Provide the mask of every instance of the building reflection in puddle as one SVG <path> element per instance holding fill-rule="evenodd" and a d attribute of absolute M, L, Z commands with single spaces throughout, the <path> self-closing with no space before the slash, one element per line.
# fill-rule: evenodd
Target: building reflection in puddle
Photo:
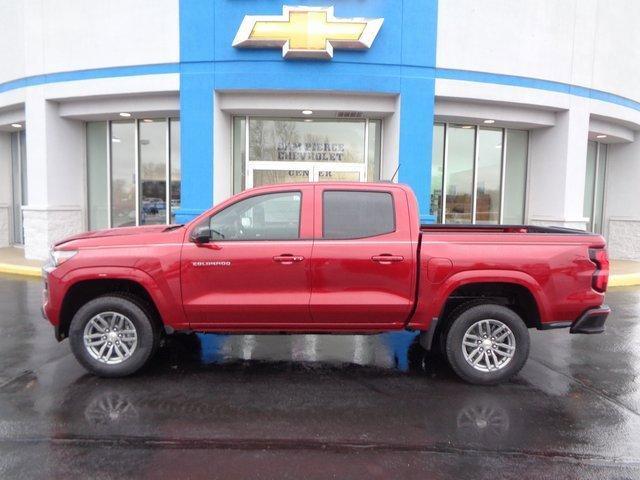
<path fill-rule="evenodd" d="M 199 361 L 204 364 L 212 364 L 236 361 L 248 361 L 252 360 L 281 362 L 286 361 L 299 362 L 350 363 L 363 366 L 371 366 L 408 371 L 410 367 L 410 349 L 417 344 L 418 333 L 401 331 L 376 335 L 236 335 L 196 334 L 200 344 Z"/>

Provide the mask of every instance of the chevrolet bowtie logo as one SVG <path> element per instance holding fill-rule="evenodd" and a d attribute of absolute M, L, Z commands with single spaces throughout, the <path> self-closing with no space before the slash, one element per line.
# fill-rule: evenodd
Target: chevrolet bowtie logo
<path fill-rule="evenodd" d="M 283 58 L 311 58 L 332 59 L 334 49 L 369 49 L 383 23 L 383 19 L 347 18 L 336 18 L 332 7 L 297 7 L 283 6 L 283 16 L 245 16 L 233 42 L 233 47 L 274 48 L 282 48 Z"/>

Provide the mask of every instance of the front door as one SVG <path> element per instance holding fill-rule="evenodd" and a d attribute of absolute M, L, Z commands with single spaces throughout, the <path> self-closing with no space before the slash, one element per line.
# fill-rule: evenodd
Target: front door
<path fill-rule="evenodd" d="M 351 190 L 332 190 L 330 185 L 317 185 L 315 197 L 315 240 L 311 267 L 312 275 L 311 313 L 313 325 L 317 328 L 328 328 L 351 331 L 398 327 L 405 323 L 411 311 L 415 289 L 415 247 L 408 239 L 412 238 L 408 216 L 406 199 L 392 193 L 394 189 L 384 186 L 365 186 Z"/>
<path fill-rule="evenodd" d="M 211 243 L 198 244 L 185 240 L 182 256 L 182 289 L 185 312 L 192 328 L 206 330 L 267 330 L 285 328 L 304 328 L 310 320 L 309 304 L 310 296 L 310 261 L 312 246 L 313 186 L 284 192 L 253 194 L 247 193 L 243 198 L 215 213 L 204 222 L 210 228 L 212 239 Z"/>

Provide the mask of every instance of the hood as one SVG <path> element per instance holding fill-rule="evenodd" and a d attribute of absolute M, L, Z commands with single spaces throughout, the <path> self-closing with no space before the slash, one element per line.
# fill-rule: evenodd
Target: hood
<path fill-rule="evenodd" d="M 156 225 L 133 227 L 123 227 L 91 231 L 78 234 L 68 237 L 56 243 L 54 246 L 59 246 L 66 243 L 77 240 L 91 239 L 105 237 L 111 237 L 141 235 L 146 234 L 159 233 L 172 230 L 181 226 L 182 225 Z"/>

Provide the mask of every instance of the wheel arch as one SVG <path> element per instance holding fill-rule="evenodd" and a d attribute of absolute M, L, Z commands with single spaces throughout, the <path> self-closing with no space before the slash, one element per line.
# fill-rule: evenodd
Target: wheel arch
<path fill-rule="evenodd" d="M 98 275 L 86 271 L 76 274 L 69 284 L 61 304 L 57 334 L 60 340 L 68 336 L 70 323 L 76 313 L 82 305 L 95 298 L 109 294 L 125 294 L 138 303 L 140 307 L 146 310 L 159 327 L 163 327 L 166 319 L 166 306 L 162 304 L 162 300 L 158 301 L 158 294 L 150 287 L 157 287 L 146 273 L 135 269 L 129 269 L 135 272 L 102 273 Z"/>
<path fill-rule="evenodd" d="M 464 303 L 473 302 L 477 304 L 482 303 L 494 303 L 509 307 L 522 317 L 528 328 L 538 328 L 548 317 L 548 309 L 544 299 L 544 293 L 538 283 L 531 277 L 523 272 L 511 271 L 490 271 L 486 272 L 471 271 L 450 277 L 439 290 L 438 297 L 442 299 L 437 305 L 431 305 L 431 324 L 428 330 L 424 332 L 425 340 L 430 344 L 424 346 L 430 348 L 432 340 L 439 341 L 440 336 L 445 332 L 451 322 L 450 313 Z"/>

